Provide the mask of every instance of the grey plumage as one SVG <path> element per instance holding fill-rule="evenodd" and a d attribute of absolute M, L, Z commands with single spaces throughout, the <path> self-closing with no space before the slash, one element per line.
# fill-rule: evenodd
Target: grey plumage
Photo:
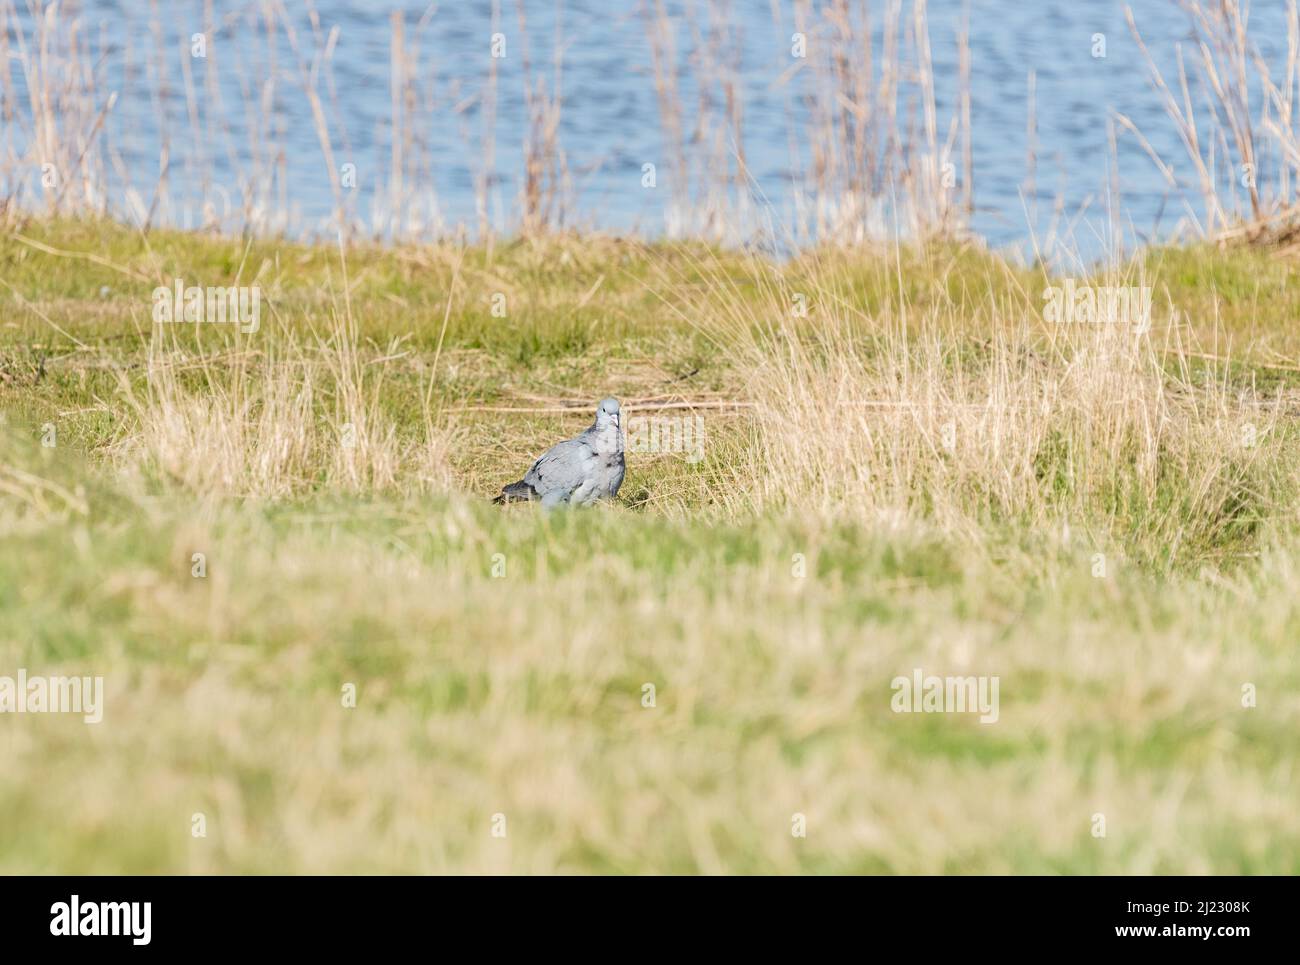
<path fill-rule="evenodd" d="M 589 505 L 601 499 L 615 498 L 624 476 L 625 466 L 620 407 L 616 398 L 606 398 L 597 406 L 595 422 L 578 437 L 558 443 L 540 456 L 522 480 L 505 486 L 493 502 L 499 503 L 539 499 L 545 509 L 563 505 Z"/>

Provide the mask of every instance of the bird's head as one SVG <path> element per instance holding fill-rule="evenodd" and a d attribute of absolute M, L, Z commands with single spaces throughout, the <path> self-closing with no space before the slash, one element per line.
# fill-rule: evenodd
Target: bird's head
<path fill-rule="evenodd" d="M 618 400 L 612 397 L 607 397 L 599 403 L 596 413 L 596 428 L 600 429 L 610 426 L 618 428 L 621 420 L 620 407 Z"/>

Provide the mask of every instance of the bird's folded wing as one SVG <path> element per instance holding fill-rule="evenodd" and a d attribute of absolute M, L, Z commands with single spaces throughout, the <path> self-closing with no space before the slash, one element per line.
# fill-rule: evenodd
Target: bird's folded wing
<path fill-rule="evenodd" d="M 524 478 L 542 497 L 554 490 L 572 491 L 577 488 L 592 474 L 596 461 L 596 453 L 583 439 L 574 439 L 559 443 L 544 453 L 534 464 Z"/>

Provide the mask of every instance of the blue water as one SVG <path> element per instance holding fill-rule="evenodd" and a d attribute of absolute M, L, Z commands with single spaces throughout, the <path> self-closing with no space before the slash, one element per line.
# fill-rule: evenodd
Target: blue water
<path fill-rule="evenodd" d="M 1117 224 L 1126 245 L 1167 236 L 1190 203 L 1199 214 L 1191 168 L 1124 20 L 1123 3 L 1102 0 L 930 0 L 929 19 L 942 140 L 958 90 L 956 38 L 964 10 L 969 9 L 975 211 L 971 228 L 992 246 L 1027 251 L 1054 238 L 1087 259 L 1109 251 Z M 164 138 L 170 146 L 169 191 L 153 218 L 189 226 L 199 222 L 204 201 L 228 214 L 260 151 L 271 148 L 277 161 L 272 180 L 260 185 L 265 205 L 285 216 L 267 222 L 293 235 L 328 232 L 334 196 L 297 63 L 281 28 L 267 46 L 262 4 L 214 3 L 219 28 L 209 40 L 206 61 L 191 58 L 189 36 L 204 29 L 204 3 L 88 0 L 61 6 L 60 17 L 76 18 L 94 56 L 98 103 L 115 89 L 120 98 L 106 121 L 102 144 L 121 158 L 121 169 L 107 164 L 109 209 L 132 221 L 151 203 Z M 477 224 L 474 185 L 484 157 L 484 92 L 494 28 L 489 0 L 429 4 L 317 0 L 318 33 L 306 4 L 285 0 L 307 63 L 337 27 L 328 69 L 322 64 L 319 86 L 337 166 L 355 164 L 356 188 L 346 190 L 350 213 L 381 236 L 394 226 L 382 217 L 385 186 L 391 175 L 390 14 L 401 11 L 408 44 L 419 56 L 420 102 L 412 109 L 415 158 L 405 180 L 418 188 L 401 204 L 406 232 L 428 237 Z M 526 120 L 522 57 L 525 37 L 535 70 L 547 77 L 555 42 L 564 46 L 559 142 L 573 186 L 568 225 L 655 236 L 668 230 L 671 195 L 651 57 L 640 0 L 527 0 L 527 31 L 520 29 L 514 0 L 504 0 L 497 27 L 508 43 L 500 69 L 488 218 L 499 231 L 517 226 Z M 795 185 L 810 146 L 791 136 L 791 109 L 798 127 L 800 79 L 783 88 L 776 80 L 790 65 L 791 0 L 735 0 L 724 19 L 735 42 L 734 66 L 744 106 L 743 143 L 751 194 L 772 234 L 795 236 Z M 1173 0 L 1132 0 L 1136 21 L 1162 68 L 1173 78 L 1174 45 L 1190 38 L 1189 22 Z M 1251 32 L 1267 60 L 1278 61 L 1286 46 L 1282 3 L 1252 11 Z M 1170 187 L 1134 137 L 1121 131 L 1112 155 L 1107 128 L 1116 111 L 1131 117 L 1184 185 Z M 678 59 L 691 129 L 692 73 L 684 66 L 693 44 L 681 0 L 664 0 L 678 31 Z M 201 134 L 196 140 L 189 121 L 181 66 L 188 57 L 193 67 Z M 266 92 L 272 78 L 270 128 L 258 129 L 243 105 Z M 1029 77 L 1035 77 L 1036 165 L 1029 183 Z M 154 21 L 161 22 L 166 90 L 156 98 Z M 4 174 L 0 193 L 33 192 L 32 171 Z M 641 186 L 645 163 L 658 166 L 658 189 Z M 219 105 L 204 87 L 209 65 L 218 75 Z M 24 139 L 22 120 L 6 136 L 11 147 Z M 1105 57 L 1094 57 L 1096 34 L 1105 35 Z M 14 87 L 25 91 L 16 63 L 10 64 Z M 31 43 L 31 17 L 18 15 Z M 9 108 L 30 117 L 23 98 Z M 696 0 L 697 17 L 706 18 L 707 3 Z M 1108 185 L 1117 173 L 1118 205 Z"/>

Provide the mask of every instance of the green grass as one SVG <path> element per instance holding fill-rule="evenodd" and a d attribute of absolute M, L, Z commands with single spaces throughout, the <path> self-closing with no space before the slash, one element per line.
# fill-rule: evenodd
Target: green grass
<path fill-rule="evenodd" d="M 997 478 L 972 473 L 964 490 L 936 475 L 898 512 L 725 502 L 717 487 L 752 484 L 768 450 L 758 415 L 710 412 L 707 459 L 695 466 L 669 453 L 632 457 L 621 503 L 578 514 L 498 509 L 484 499 L 546 444 L 583 426 L 589 414 L 464 411 L 594 396 L 747 397 L 757 386 L 690 307 L 730 283 L 755 329 L 769 318 L 770 292 L 742 256 L 569 238 L 480 249 L 349 252 L 350 300 L 363 362 L 398 354 L 375 391 L 384 418 L 403 439 L 424 432 L 423 393 L 461 441 L 446 485 L 340 489 L 324 471 L 283 498 L 201 491 L 113 448 L 141 418 L 125 399 L 149 387 L 149 290 L 174 273 L 204 284 L 259 277 L 276 309 L 249 342 L 212 328 L 176 326 L 168 345 L 211 360 L 220 352 L 273 353 L 315 333 L 328 342 L 343 294 L 337 252 L 276 242 L 240 242 L 72 223 L 28 225 L 23 236 L 64 252 L 91 252 L 129 273 L 0 238 L 0 412 L 0 673 L 103 674 L 108 698 L 100 725 L 69 715 L 0 715 L 0 871 L 7 873 L 383 872 L 1300 873 L 1296 634 L 1300 580 L 1293 417 L 1284 412 L 1259 460 L 1224 456 L 1213 501 L 1190 485 L 1197 467 L 1168 463 L 1149 486 L 1121 449 L 1110 483 L 1083 494 L 1072 471 L 1088 441 L 1065 428 L 1037 451 L 1038 510 L 951 516 L 953 507 L 1001 507 Z M 995 318 L 979 306 L 1037 305 L 1036 278 L 971 249 L 909 254 L 903 292 L 892 260 L 862 251 L 784 267 L 781 289 L 832 292 L 812 276 L 833 260 L 838 296 L 869 319 L 936 310 L 971 322 L 963 353 L 977 359 Z M 1288 273 L 1248 251 L 1207 258 L 1193 251 L 1150 254 L 1195 329 L 1216 290 L 1235 299 L 1225 321 L 1243 334 L 1226 377 L 1239 388 L 1266 374 L 1284 395 L 1292 382 L 1270 353 L 1287 344 Z M 924 672 L 1000 677 L 1000 719 L 890 711 L 892 679 Z M 185 374 L 195 394 L 256 378 L 259 370 L 215 361 L 212 374 Z M 317 418 L 328 419 L 338 385 L 320 381 Z M 436 373 L 432 369 L 454 276 L 457 283 Z M 508 292 L 509 318 L 490 316 L 493 291 Z M 206 577 L 191 576 L 193 553 L 206 555 Z M 57 446 L 40 445 L 44 424 L 57 426 Z M 1242 707 L 1242 685 L 1255 685 L 1258 705 Z M 806 816 L 807 837 L 791 836 L 793 815 Z M 207 837 L 191 836 L 194 814 L 205 816 Z"/>

